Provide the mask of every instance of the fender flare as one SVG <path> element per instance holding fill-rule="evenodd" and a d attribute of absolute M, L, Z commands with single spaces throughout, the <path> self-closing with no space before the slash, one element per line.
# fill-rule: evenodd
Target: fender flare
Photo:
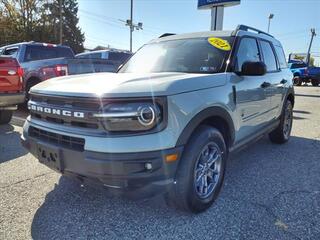
<path fill-rule="evenodd" d="M 219 117 L 226 121 L 228 127 L 230 138 L 230 146 L 232 146 L 234 142 L 235 136 L 235 129 L 232 118 L 231 117 L 227 110 L 221 107 L 215 106 L 203 110 L 195 115 L 189 122 L 183 130 L 178 139 L 176 146 L 181 146 L 186 144 L 190 138 L 192 134 L 201 123 L 205 120 L 212 117 Z"/>
<path fill-rule="evenodd" d="M 293 106 L 295 103 L 295 92 L 293 86 L 289 87 L 286 93 L 284 100 L 288 99 L 289 95 L 292 95 L 293 97 Z M 284 102 L 283 106 L 285 104 Z"/>

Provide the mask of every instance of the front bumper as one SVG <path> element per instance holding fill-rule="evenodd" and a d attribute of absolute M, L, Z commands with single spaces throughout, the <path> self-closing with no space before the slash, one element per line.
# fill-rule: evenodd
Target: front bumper
<path fill-rule="evenodd" d="M 173 184 L 179 160 L 183 151 L 183 147 L 159 151 L 135 153 L 104 153 L 88 151 L 76 151 L 71 149 L 65 148 L 49 143 L 42 142 L 32 137 L 24 135 L 21 139 L 22 145 L 26 148 L 45 165 L 54 170 L 67 176 L 74 177 L 82 181 L 87 181 L 99 183 L 109 188 L 113 193 L 126 195 L 130 197 L 139 198 L 148 197 L 169 191 Z M 45 160 L 40 156 L 42 149 L 48 149 L 46 155 L 55 154 L 59 155 L 59 163 Z M 178 153 L 178 160 L 170 163 L 165 163 L 165 155 Z M 152 169 L 146 168 L 151 165 Z"/>
<path fill-rule="evenodd" d="M 13 94 L 0 94 L 0 107 L 1 109 L 5 109 L 7 107 L 11 107 L 16 105 L 19 104 L 23 103 L 25 100 L 25 94 L 23 93 L 15 93 Z"/>

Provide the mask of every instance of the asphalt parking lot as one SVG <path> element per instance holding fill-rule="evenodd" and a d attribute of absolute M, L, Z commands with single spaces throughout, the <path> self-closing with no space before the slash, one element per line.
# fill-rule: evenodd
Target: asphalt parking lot
<path fill-rule="evenodd" d="M 64 239 L 68 238 L 79 239 L 289 239 L 320 239 L 320 87 L 296 87 L 296 103 L 294 113 L 294 126 L 291 140 L 286 144 L 281 146 L 270 143 L 267 138 L 262 139 L 230 159 L 224 186 L 219 198 L 212 208 L 200 215 L 190 215 L 168 208 L 161 197 L 144 200 L 134 201 L 110 196 L 102 187 L 88 186 L 83 187 L 78 183 L 61 176 L 38 163 L 36 159 L 26 152 L 20 145 L 21 122 L 25 115 L 21 110 L 10 125 L 0 127 L 0 239 Z"/>

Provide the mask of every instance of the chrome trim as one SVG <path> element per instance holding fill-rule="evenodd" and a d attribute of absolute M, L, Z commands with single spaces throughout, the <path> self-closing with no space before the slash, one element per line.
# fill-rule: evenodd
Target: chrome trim
<path fill-rule="evenodd" d="M 128 112 L 122 113 L 122 112 L 120 113 L 105 113 L 93 114 L 93 117 L 102 118 L 113 118 L 130 117 L 138 117 L 139 115 L 139 113 L 137 112 Z"/>

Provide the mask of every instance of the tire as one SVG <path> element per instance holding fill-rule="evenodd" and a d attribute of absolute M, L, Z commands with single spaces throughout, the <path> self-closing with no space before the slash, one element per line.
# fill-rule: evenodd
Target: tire
<path fill-rule="evenodd" d="M 0 110 L 0 124 L 7 124 L 11 121 L 13 113 L 13 111 L 7 110 Z"/>
<path fill-rule="evenodd" d="M 170 206 L 173 205 L 181 210 L 194 213 L 199 213 L 204 211 L 210 207 L 217 197 L 221 189 L 223 183 L 228 153 L 224 139 L 221 133 L 216 128 L 204 125 L 198 128 L 194 133 L 185 148 L 184 152 L 180 161 L 176 176 L 176 183 L 170 192 L 167 199 Z M 207 187 L 205 187 L 205 182 L 207 183 Z M 200 181 L 196 181 L 197 178 Z"/>
<path fill-rule="evenodd" d="M 313 79 L 311 80 L 312 86 L 319 86 L 319 81 L 317 79 Z"/>
<path fill-rule="evenodd" d="M 299 76 L 295 76 L 293 80 L 294 85 L 297 86 L 301 86 L 302 84 L 302 80 Z"/>
<path fill-rule="evenodd" d="M 278 127 L 269 134 L 269 138 L 273 143 L 282 144 L 288 141 L 289 140 L 292 128 L 293 118 L 293 108 L 292 103 L 288 100 L 287 100 L 283 109 L 283 111 L 280 118 L 280 123 Z"/>

